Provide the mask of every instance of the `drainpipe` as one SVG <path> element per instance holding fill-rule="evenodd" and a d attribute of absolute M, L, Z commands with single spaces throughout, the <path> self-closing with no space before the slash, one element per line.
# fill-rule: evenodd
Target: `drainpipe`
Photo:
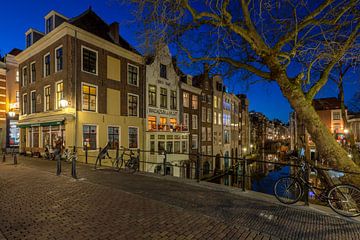
<path fill-rule="evenodd" d="M 75 130 L 74 135 L 74 139 L 75 153 L 77 153 L 77 127 L 78 123 L 77 118 L 78 118 L 77 109 L 77 66 L 77 30 L 75 30 L 75 35 L 74 52 L 74 80 L 75 86 L 74 93 L 75 91 L 74 97 L 75 97 L 74 101 L 75 111 L 75 121 L 74 126 Z"/>

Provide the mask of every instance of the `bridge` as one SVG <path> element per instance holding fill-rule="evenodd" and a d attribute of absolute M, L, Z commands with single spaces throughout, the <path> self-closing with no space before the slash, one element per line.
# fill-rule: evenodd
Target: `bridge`
<path fill-rule="evenodd" d="M 313 205 L 306 207 L 301 204 L 293 206 L 279 204 L 273 196 L 257 193 L 210 183 L 144 173 L 129 174 L 106 168 L 94 171 L 93 165 L 78 164 L 78 180 L 71 179 L 70 164 L 63 163 L 62 175 L 56 176 L 56 162 L 21 156 L 18 160 L 18 165 L 13 165 L 10 159 L 0 163 L 0 240 L 9 239 L 265 239 L 360 239 L 360 220 L 340 217 L 327 208 Z"/>

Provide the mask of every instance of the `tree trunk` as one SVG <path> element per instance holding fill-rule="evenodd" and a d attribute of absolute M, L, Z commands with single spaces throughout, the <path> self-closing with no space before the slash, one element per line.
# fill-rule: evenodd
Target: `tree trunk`
<path fill-rule="evenodd" d="M 290 104 L 296 112 L 299 118 L 303 121 L 306 128 L 317 148 L 327 160 L 332 162 L 337 168 L 345 170 L 349 170 L 353 171 L 360 172 L 360 167 L 355 164 L 347 155 L 346 151 L 337 143 L 335 139 L 322 121 L 312 105 L 312 101 L 307 100 L 300 86 L 291 83 L 287 76 L 283 73 L 276 79 L 284 95 L 288 100 Z"/>

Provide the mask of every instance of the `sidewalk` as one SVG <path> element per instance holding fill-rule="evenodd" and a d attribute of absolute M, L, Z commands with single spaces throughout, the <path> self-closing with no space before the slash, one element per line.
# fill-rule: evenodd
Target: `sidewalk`
<path fill-rule="evenodd" d="M 203 182 L 199 184 L 192 181 L 167 177 L 120 173 L 106 169 L 94 171 L 90 165 L 78 164 L 78 175 L 82 180 L 71 180 L 70 175 L 70 164 L 63 164 L 64 174 L 60 177 L 55 177 L 55 162 L 36 159 L 28 159 L 20 158 L 18 167 L 0 163 L 0 216 L 6 216 L 4 220 L 0 219 L 0 231 L 9 239 L 26 238 L 31 239 L 35 238 L 45 239 L 49 236 L 53 236 L 57 239 L 126 239 L 126 237 L 133 239 L 284 239 L 360 239 L 360 223 L 336 217 L 332 214 L 323 213 L 299 206 L 289 207 L 276 203 L 271 196 L 249 192 L 243 193 L 238 189 L 224 187 Z"/>

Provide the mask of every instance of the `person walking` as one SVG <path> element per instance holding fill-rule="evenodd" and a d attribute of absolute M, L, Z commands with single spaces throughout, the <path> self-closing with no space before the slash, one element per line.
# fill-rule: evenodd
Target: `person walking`
<path fill-rule="evenodd" d="M 54 154 L 57 165 L 57 173 L 56 173 L 58 177 L 61 173 L 61 157 L 63 145 L 63 142 L 61 138 L 59 138 L 55 141 Z"/>

